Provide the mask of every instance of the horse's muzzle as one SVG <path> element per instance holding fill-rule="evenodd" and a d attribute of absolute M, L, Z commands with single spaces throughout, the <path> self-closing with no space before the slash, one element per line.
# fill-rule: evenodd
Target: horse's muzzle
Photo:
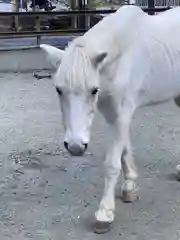
<path fill-rule="evenodd" d="M 65 140 L 64 145 L 65 147 L 69 153 L 73 156 L 82 156 L 86 150 L 88 145 L 89 144 L 84 143 L 86 144 L 80 144 L 72 143 L 74 144 L 67 143 Z"/>

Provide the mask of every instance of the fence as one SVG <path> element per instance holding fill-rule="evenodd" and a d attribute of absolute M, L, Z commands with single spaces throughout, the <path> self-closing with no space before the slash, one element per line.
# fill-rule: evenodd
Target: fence
<path fill-rule="evenodd" d="M 180 6 L 180 0 L 155 0 L 154 3 L 155 7 L 171 6 L 172 7 Z M 148 0 L 136 0 L 136 5 L 143 7 L 148 7 Z"/>
<path fill-rule="evenodd" d="M 88 30 L 90 26 L 86 25 L 85 26 L 84 28 L 75 27 L 66 29 L 48 30 L 42 30 L 40 26 L 40 22 L 42 18 L 48 18 L 54 16 L 68 16 L 72 18 L 74 17 L 78 17 L 81 21 L 86 21 L 87 23 L 86 19 L 90 16 L 95 16 L 99 18 L 99 21 L 102 17 L 102 14 L 109 14 L 113 12 L 115 12 L 115 10 L 86 10 L 80 11 L 74 10 L 76 11 L 63 11 L 41 12 L 0 12 L 0 23 L 2 18 L 11 18 L 14 25 L 13 29 L 10 31 L 0 31 L 0 39 L 17 38 L 31 37 L 35 37 L 37 41 L 37 45 L 39 45 L 41 41 L 41 37 L 44 36 L 57 36 L 64 35 L 62 36 L 69 35 L 78 35 L 82 34 Z M 19 31 L 18 29 L 19 25 L 19 21 L 22 17 L 23 18 L 25 22 L 28 17 L 34 18 L 35 20 L 34 30 L 27 31 L 23 30 Z M 150 13 L 148 14 L 153 14 L 156 12 L 160 12 L 169 9 L 168 7 L 154 8 L 155 7 L 151 8 L 143 8 L 144 11 Z M 153 0 L 151 0 L 151 2 L 149 2 L 149 6 L 153 6 Z"/>

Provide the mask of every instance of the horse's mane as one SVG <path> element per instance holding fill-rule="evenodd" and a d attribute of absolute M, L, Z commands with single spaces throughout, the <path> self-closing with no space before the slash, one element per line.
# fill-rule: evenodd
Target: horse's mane
<path fill-rule="evenodd" d="M 66 49 L 62 64 L 60 66 L 60 70 L 63 75 L 63 77 L 65 81 L 67 80 L 66 84 L 70 85 L 71 89 L 73 87 L 74 83 L 80 87 L 80 86 L 84 88 L 84 87 L 89 84 L 85 81 L 89 78 L 87 78 L 92 71 L 91 65 L 92 65 L 90 57 L 87 52 L 85 47 L 82 42 L 80 38 L 77 38 L 70 43 Z"/>

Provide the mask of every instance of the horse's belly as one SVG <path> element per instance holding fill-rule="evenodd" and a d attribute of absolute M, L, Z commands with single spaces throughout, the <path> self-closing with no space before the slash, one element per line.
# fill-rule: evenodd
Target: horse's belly
<path fill-rule="evenodd" d="M 169 48 L 168 50 L 156 58 L 154 58 L 153 64 L 151 68 L 151 71 L 146 80 L 144 81 L 139 89 L 138 93 L 138 97 L 141 104 L 142 105 L 147 105 L 158 104 L 162 102 L 164 102 L 176 97 L 176 96 L 180 95 L 180 51 L 176 49 L 174 50 Z"/>
<path fill-rule="evenodd" d="M 138 100 L 141 106 L 142 105 L 153 105 L 168 101 L 180 95 L 180 75 L 176 78 L 168 78 L 166 76 L 163 80 L 158 78 L 151 79 L 151 83 L 148 87 L 146 86 L 141 86 L 143 87 L 139 89 L 138 94 Z"/>

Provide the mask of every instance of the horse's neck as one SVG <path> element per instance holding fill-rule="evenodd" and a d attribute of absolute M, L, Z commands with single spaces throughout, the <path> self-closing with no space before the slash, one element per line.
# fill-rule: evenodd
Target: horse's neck
<path fill-rule="evenodd" d="M 132 44 L 134 40 L 138 33 L 138 30 L 143 21 L 142 18 L 146 18 L 148 14 L 142 13 L 137 14 L 134 17 L 129 14 L 128 18 L 127 16 L 127 21 L 123 19 L 119 11 L 114 14 L 112 14 L 104 19 L 88 31 L 84 36 L 84 38 L 89 49 L 91 49 L 95 52 L 106 52 L 108 56 L 108 62 L 120 55 L 122 55 Z"/>

